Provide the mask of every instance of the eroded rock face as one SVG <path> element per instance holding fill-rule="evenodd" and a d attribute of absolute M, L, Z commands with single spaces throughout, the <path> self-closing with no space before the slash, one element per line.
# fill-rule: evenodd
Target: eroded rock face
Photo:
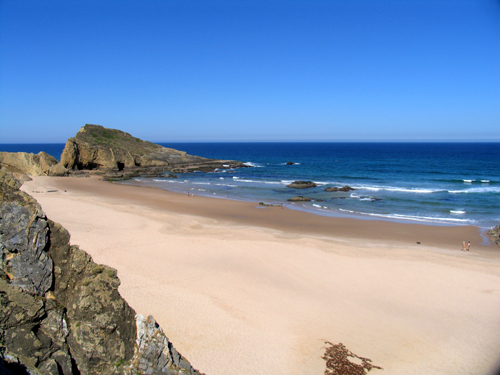
<path fill-rule="evenodd" d="M 52 261 L 46 254 L 45 250 L 47 246 L 48 236 L 48 223 L 42 210 L 35 200 L 26 194 L 19 191 L 20 183 L 9 177 L 8 173 L 0 170 L 0 179 L 5 182 L 0 190 L 0 196 L 2 203 L 0 207 L 0 252 L 1 256 L 0 271 L 8 278 L 11 284 L 18 286 L 33 294 L 44 295 L 50 288 L 52 281 Z"/>
<path fill-rule="evenodd" d="M 232 168 L 245 166 L 240 162 L 216 160 L 190 155 L 185 152 L 163 147 L 134 137 L 127 133 L 114 129 L 109 129 L 99 125 L 85 124 L 73 138 L 68 139 L 61 157 L 61 164 L 66 168 L 72 170 L 91 170 L 125 172 L 139 172 L 152 173 L 162 171 L 186 171 L 202 169 L 214 170 L 216 168 Z"/>
<path fill-rule="evenodd" d="M 191 366 L 177 351 L 172 345 L 152 316 L 145 317 L 139 314 L 136 318 L 137 331 L 136 350 L 133 366 L 143 373 L 148 374 L 193 374 L 198 372 L 193 370 Z"/>
<path fill-rule="evenodd" d="M 20 178 L 23 174 L 35 176 L 51 175 L 58 176 L 64 175 L 67 173 L 65 168 L 62 167 L 55 158 L 45 152 L 41 152 L 37 154 L 21 152 L 14 153 L 6 152 L 0 152 L 0 168 L 19 175 Z"/>
<path fill-rule="evenodd" d="M 0 373 L 25 374 L 133 374 L 141 373 L 154 374 L 198 374 L 174 348 L 152 317 L 136 319 L 136 313 L 120 296 L 117 289 L 120 283 L 115 270 L 107 266 L 95 264 L 87 253 L 69 244 L 69 234 L 62 226 L 47 219 L 37 202 L 30 196 L 18 190 L 20 185 L 9 173 L 0 170 L 0 246 L 2 257 L 0 267 Z"/>

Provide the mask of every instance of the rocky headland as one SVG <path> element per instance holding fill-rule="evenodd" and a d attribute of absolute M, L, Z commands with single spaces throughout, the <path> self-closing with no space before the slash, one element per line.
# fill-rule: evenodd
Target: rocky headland
<path fill-rule="evenodd" d="M 179 374 L 199 374 L 176 350 L 152 317 L 145 317 L 136 313 L 120 295 L 117 288 L 120 284 L 116 271 L 108 266 L 96 264 L 86 252 L 69 244 L 70 235 L 63 227 L 47 218 L 38 203 L 29 195 L 19 190 L 21 183 L 8 172 L 0 170 L 0 250 L 2 256 L 0 266 L 0 373 L 5 374 Z"/>
<path fill-rule="evenodd" d="M 186 152 L 164 147 L 135 137 L 125 132 L 115 129 L 111 129 L 98 125 L 87 124 L 77 132 L 74 138 L 69 138 L 62 153 L 60 163 L 52 156 L 44 152 L 37 154 L 21 152 L 14 153 L 8 152 L 0 152 L 0 170 L 5 170 L 13 173 L 15 178 L 23 181 L 29 180 L 31 176 L 87 176 L 91 174 L 102 174 L 106 180 L 122 180 L 141 175 L 158 177 L 175 178 L 174 173 L 186 173 L 196 171 L 212 172 L 216 169 L 225 169 L 249 167 L 241 161 L 211 159 L 187 154 Z"/>
<path fill-rule="evenodd" d="M 189 155 L 185 152 L 161 146 L 150 142 L 144 141 L 120 130 L 106 128 L 99 125 L 87 124 L 78 131 L 75 137 L 68 139 L 61 157 L 61 165 L 69 171 L 88 171 L 114 173 L 115 177 L 119 175 L 126 176 L 132 174 L 152 174 L 160 172 L 183 173 L 197 170 L 206 171 L 212 171 L 218 168 L 223 169 L 246 167 L 244 163 L 238 161 L 209 159 L 198 156 Z"/>

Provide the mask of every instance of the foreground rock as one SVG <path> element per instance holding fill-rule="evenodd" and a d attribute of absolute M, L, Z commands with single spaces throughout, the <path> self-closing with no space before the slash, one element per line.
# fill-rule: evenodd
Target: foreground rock
<path fill-rule="evenodd" d="M 357 190 L 347 185 L 343 186 L 345 187 L 329 187 L 325 188 L 325 191 L 330 192 L 338 192 L 338 191 L 342 192 L 346 192 L 355 190 Z"/>
<path fill-rule="evenodd" d="M 290 188 L 302 189 L 315 187 L 318 185 L 311 181 L 295 181 L 290 184 L 286 186 Z"/>
<path fill-rule="evenodd" d="M 497 226 L 487 231 L 486 234 L 490 240 L 491 243 L 500 246 L 500 226 Z"/>
<path fill-rule="evenodd" d="M 90 170 L 108 172 L 128 172 L 153 174 L 161 171 L 178 172 L 188 172 L 196 170 L 212 171 L 217 168 L 226 169 L 246 166 L 242 162 L 211 159 L 190 155 L 185 152 L 163 147 L 134 137 L 127 133 L 114 129 L 109 129 L 99 125 L 87 124 L 79 130 L 75 137 L 68 139 L 61 157 L 61 165 L 70 170 Z"/>
<path fill-rule="evenodd" d="M 22 175 L 41 176 L 61 176 L 67 173 L 66 169 L 62 166 L 58 164 L 58 160 L 43 151 L 37 154 L 21 152 L 12 153 L 10 152 L 0 152 L 0 169 L 12 172 L 18 179 L 27 179 Z"/>
<path fill-rule="evenodd" d="M 38 203 L 30 196 L 19 190 L 20 183 L 7 172 L 0 170 L 0 373 L 5 374 L 174 374 L 198 374 L 174 348 L 152 317 L 146 318 L 137 314 L 120 296 L 117 289 L 120 283 L 115 270 L 107 266 L 95 264 L 87 253 L 69 244 L 69 234 L 63 227 L 46 218 Z"/>

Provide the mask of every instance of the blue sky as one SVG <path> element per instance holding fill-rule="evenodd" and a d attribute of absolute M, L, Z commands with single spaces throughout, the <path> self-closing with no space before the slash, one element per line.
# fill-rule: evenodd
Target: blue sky
<path fill-rule="evenodd" d="M 185 141 L 421 141 L 430 140 L 461 141 L 500 140 L 500 0 L 303 0 L 222 1 L 196 0 L 129 1 L 85 0 L 0 0 L 0 143 L 63 143 L 87 122 L 123 130 L 143 139 L 158 142 Z"/>

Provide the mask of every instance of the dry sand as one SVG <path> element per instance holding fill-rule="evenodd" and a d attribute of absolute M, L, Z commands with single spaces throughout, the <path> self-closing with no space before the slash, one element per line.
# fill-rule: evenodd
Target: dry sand
<path fill-rule="evenodd" d="M 49 218 L 60 223 L 71 232 L 71 244 L 77 244 L 92 255 L 95 261 L 115 267 L 122 282 L 119 291 L 137 312 L 154 315 L 178 350 L 189 359 L 193 366 L 210 375 L 286 375 L 323 374 L 325 364 L 321 357 L 324 351 L 324 341 L 341 342 L 358 355 L 369 358 L 384 370 L 373 370 L 370 374 L 489 374 L 500 356 L 500 250 L 484 244 L 478 229 L 473 227 L 443 227 L 331 218 L 280 208 L 258 208 L 257 204 L 175 194 L 161 190 L 106 183 L 95 178 L 60 178 L 36 177 L 21 188 L 36 198 Z M 460 252 L 462 240 L 472 240 L 472 252 Z"/>

